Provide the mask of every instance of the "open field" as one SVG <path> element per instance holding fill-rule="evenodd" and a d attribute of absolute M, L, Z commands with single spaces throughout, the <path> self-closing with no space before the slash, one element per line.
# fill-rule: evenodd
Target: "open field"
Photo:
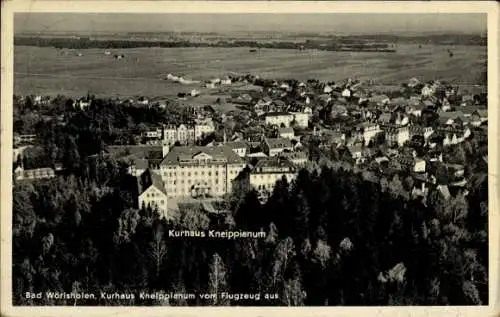
<path fill-rule="evenodd" d="M 244 72 L 271 78 L 295 78 L 301 80 L 315 78 L 323 81 L 340 80 L 350 77 L 390 84 L 399 83 L 413 77 L 423 80 L 438 79 L 453 81 L 459 84 L 477 84 L 487 58 L 486 46 L 458 46 L 452 47 L 427 45 L 419 49 L 417 45 L 399 45 L 396 53 L 338 52 L 316 51 L 276 50 L 264 49 L 252 54 L 247 48 L 146 48 L 115 50 L 107 57 L 101 49 L 91 49 L 76 51 L 42 47 L 16 46 L 14 58 L 14 94 L 37 94 L 48 95 L 63 94 L 73 96 L 81 96 L 89 92 L 96 95 L 117 96 L 169 96 L 181 91 L 188 91 L 196 86 L 187 86 L 162 80 L 169 73 L 182 76 L 195 80 L 202 80 L 222 76 L 231 72 Z M 114 58 L 112 54 L 124 54 L 126 58 L 119 60 Z M 453 58 L 448 57 L 447 49 L 451 49 L 454 54 Z"/>

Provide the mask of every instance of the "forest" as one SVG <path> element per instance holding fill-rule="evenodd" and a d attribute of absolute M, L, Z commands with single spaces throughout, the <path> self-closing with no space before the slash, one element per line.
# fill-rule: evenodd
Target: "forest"
<path fill-rule="evenodd" d="M 160 47 L 164 48 L 183 47 L 223 47 L 227 48 L 238 47 L 275 49 L 311 49 L 333 51 L 372 52 L 396 52 L 396 49 L 390 49 L 386 43 L 366 43 L 359 41 L 353 41 L 346 43 L 334 41 L 330 41 L 325 45 L 318 43 L 306 41 L 300 43 L 283 41 L 275 42 L 262 42 L 242 40 L 228 41 L 222 40 L 215 42 L 194 42 L 186 40 L 167 41 L 147 40 L 111 40 L 80 38 L 58 37 L 15 37 L 14 41 L 14 45 L 49 47 L 72 49 L 89 49 L 93 48 L 108 49 L 118 49 L 148 47 Z"/>
<path fill-rule="evenodd" d="M 117 164 L 106 162 L 98 167 L 97 178 L 84 180 L 71 176 L 28 185 L 18 185 L 14 188 L 13 233 L 13 281 L 15 305 L 52 304 L 63 305 L 69 302 L 26 301 L 22 295 L 28 291 L 52 291 L 119 292 L 162 291 L 182 293 L 218 292 L 279 294 L 278 300 L 238 301 L 237 305 L 479 305 L 488 303 L 487 185 L 484 181 L 465 198 L 461 195 L 446 202 L 434 191 L 426 204 L 409 198 L 402 181 L 397 178 L 374 182 L 343 168 L 324 167 L 310 171 L 302 170 L 296 182 L 289 184 L 284 180 L 280 180 L 266 205 L 260 205 L 256 192 L 240 186 L 227 201 L 229 214 L 213 217 L 195 209 L 187 209 L 175 222 L 160 221 L 152 210 L 134 210 L 131 194 L 119 186 L 127 176 Z M 169 240 L 165 231 L 175 228 L 189 230 L 219 229 L 266 230 L 267 239 L 214 240 L 189 238 Z M 78 305 L 220 305 L 235 304 L 227 302 L 206 302 L 198 298 L 187 302 L 81 301 Z"/>
<path fill-rule="evenodd" d="M 109 106 L 102 100 L 86 111 L 69 110 L 69 102 L 60 100 L 61 109 L 67 108 L 67 121 L 63 126 L 55 122 L 37 123 L 36 130 L 42 133 L 43 148 L 54 161 L 62 161 L 65 173 L 53 179 L 28 183 L 14 182 L 13 192 L 13 305 L 227 305 L 258 306 L 479 305 L 488 305 L 488 189 L 486 173 L 478 173 L 481 154 L 477 145 L 467 143 L 460 151 L 464 161 L 472 162 L 467 196 L 459 194 L 446 200 L 432 187 L 426 200 L 414 199 L 410 193 L 413 181 L 410 175 L 397 175 L 391 178 L 371 177 L 341 161 L 336 153 L 322 153 L 311 143 L 310 154 L 313 162 L 299 172 L 297 179 L 290 184 L 284 179 L 278 181 L 272 194 L 265 204 L 260 203 L 256 192 L 247 186 L 244 173 L 222 206 L 227 213 L 209 214 L 198 208 L 186 208 L 172 221 L 160 220 L 154 210 L 134 208 L 135 198 L 128 185 L 133 181 L 122 163 L 100 154 L 104 146 L 113 140 L 118 130 L 136 126 L 140 122 L 163 120 L 163 115 L 151 110 L 134 112 L 133 108 Z M 253 300 L 204 299 L 172 300 L 168 301 L 116 299 L 79 300 L 26 299 L 25 292 L 100 292 L 136 293 L 142 292 L 278 294 L 277 298 Z M 186 230 L 223 230 L 266 231 L 266 238 L 233 240 L 190 238 L 168 238 L 169 229 Z M 20 128 L 27 123 L 20 119 Z"/>

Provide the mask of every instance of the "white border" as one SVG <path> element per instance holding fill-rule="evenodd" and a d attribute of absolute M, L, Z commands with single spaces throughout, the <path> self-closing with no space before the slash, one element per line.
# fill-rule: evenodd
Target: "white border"
<path fill-rule="evenodd" d="M 499 316 L 498 272 L 500 259 L 498 249 L 499 243 L 498 182 L 498 146 L 498 83 L 498 43 L 497 38 L 498 28 L 498 5 L 492 1 L 450 1 L 422 2 L 407 1 L 373 2 L 375 1 L 333 2 L 243 1 L 239 2 L 217 1 L 58 1 L 33 1 L 16 0 L 2 2 L 1 82 L 2 86 L 1 95 L 1 198 L 0 202 L 1 232 L 1 316 L 105 316 L 113 314 L 136 316 L 152 315 L 190 316 L 197 314 L 208 316 L 218 316 L 240 314 L 251 316 L 276 316 L 284 314 L 295 316 L 313 315 L 358 316 L 380 315 L 385 316 Z M 475 307 L 354 307 L 256 308 L 224 307 L 183 308 L 175 307 L 77 307 L 11 307 L 11 236 L 12 204 L 11 179 L 12 171 L 11 160 L 12 134 L 13 56 L 13 12 L 36 12 L 153 13 L 333 13 L 488 13 L 488 32 L 489 156 L 489 236 L 490 258 L 489 279 L 490 291 L 489 306 Z"/>

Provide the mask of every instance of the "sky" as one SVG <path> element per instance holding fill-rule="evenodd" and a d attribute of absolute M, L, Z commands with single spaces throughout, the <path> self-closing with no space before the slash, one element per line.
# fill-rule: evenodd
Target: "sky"
<path fill-rule="evenodd" d="M 486 14 L 459 13 L 421 14 L 410 13 L 405 14 L 330 13 L 320 14 L 281 14 L 272 13 L 238 14 L 169 14 L 161 13 L 155 14 L 135 13 L 131 14 L 115 13 L 16 13 L 14 20 L 14 31 L 18 34 L 24 32 L 37 32 L 44 33 L 61 32 L 88 33 L 92 34 L 103 33 L 132 32 L 209 32 L 222 33 L 230 31 L 243 32 L 263 32 L 267 31 L 288 32 L 315 32 L 339 34 L 382 34 L 412 35 L 423 33 L 485 33 L 487 22 Z"/>

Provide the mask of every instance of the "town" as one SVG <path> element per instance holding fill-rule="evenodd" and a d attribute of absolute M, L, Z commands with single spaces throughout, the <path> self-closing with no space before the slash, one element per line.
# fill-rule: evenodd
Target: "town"
<path fill-rule="evenodd" d="M 312 168 L 312 162 L 329 162 L 363 172 L 364 177 L 372 179 L 411 178 L 410 187 L 405 187 L 408 195 L 414 199 L 426 200 L 430 189 L 435 189 L 446 199 L 459 195 L 467 195 L 468 183 L 474 174 L 487 172 L 487 103 L 485 90 L 478 86 L 460 87 L 436 81 L 422 83 L 414 77 L 390 91 L 384 91 L 385 87 L 349 79 L 341 83 L 322 83 L 316 80 L 301 82 L 294 80 L 271 80 L 249 75 L 230 75 L 203 83 L 195 82 L 201 87 L 185 92 L 180 92 L 176 101 L 150 102 L 147 97 L 112 101 L 116 107 L 129 107 L 160 110 L 168 113 L 169 108 L 189 103 L 177 118 L 155 118 L 123 132 L 113 144 L 106 144 L 99 153 L 89 153 L 89 157 L 109 157 L 126 164 L 128 173 L 138 180 L 133 192 L 137 208 L 150 207 L 167 219 L 173 219 L 181 204 L 185 202 L 198 203 L 211 212 L 218 211 L 211 204 L 230 194 L 236 182 L 257 190 L 262 204 L 267 200 L 277 181 L 284 178 L 291 183 L 301 168 Z M 13 166 L 15 183 L 54 177 L 70 169 L 54 157 L 50 158 L 37 131 L 26 133 L 24 125 L 14 133 Z M 53 110 L 54 99 L 42 96 L 16 97 L 17 104 L 30 109 L 29 116 L 63 126 L 68 117 L 77 113 L 90 114 L 98 104 L 92 95 L 69 101 L 71 112 Z M 483 161 L 476 165 L 466 161 L 463 145 L 472 141 L 479 149 L 476 155 Z M 194 106 L 201 97 L 202 92 L 215 97 L 213 103 Z M 236 110 L 223 112 L 225 102 L 233 104 Z M 183 82 L 183 78 L 169 74 L 168 79 Z M 53 115 L 43 115 L 45 109 Z"/>
<path fill-rule="evenodd" d="M 253 75 L 232 73 L 209 81 L 195 80 L 168 73 L 165 80 L 177 83 L 177 96 L 169 98 L 99 98 L 90 94 L 77 98 L 38 95 L 14 96 L 13 187 L 13 233 L 16 250 L 15 283 L 16 304 L 68 304 L 67 300 L 21 298 L 27 284 L 46 291 L 129 294 L 119 299 L 72 299 L 75 305 L 207 305 L 338 305 L 479 304 L 487 302 L 488 132 L 487 95 L 483 85 L 462 86 L 438 81 L 422 82 L 413 77 L 395 87 L 348 78 L 341 82 L 330 82 L 269 79 Z M 210 293 L 277 294 L 240 300 L 224 297 L 171 300 L 140 300 L 140 292 L 204 293 L 206 288 Z M 27 270 L 50 270 L 52 275 L 37 273 L 33 279 Z"/>

